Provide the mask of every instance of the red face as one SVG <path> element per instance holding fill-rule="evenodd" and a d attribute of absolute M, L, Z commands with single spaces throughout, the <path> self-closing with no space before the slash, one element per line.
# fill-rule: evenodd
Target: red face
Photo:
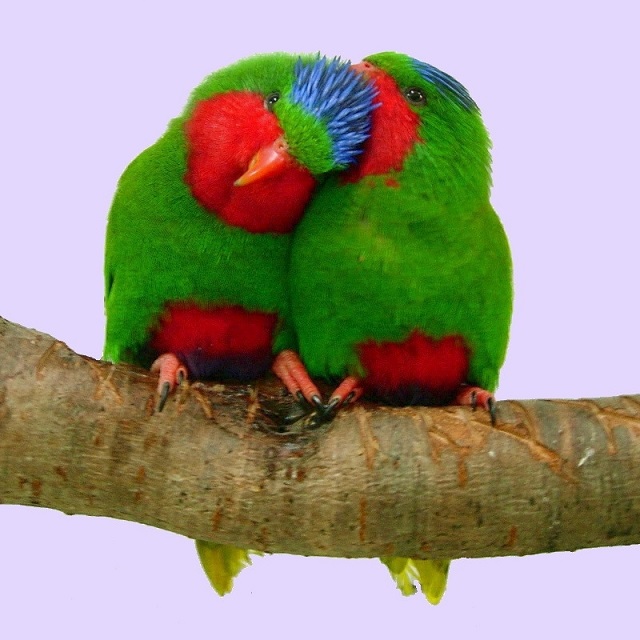
<path fill-rule="evenodd" d="M 259 150 L 277 141 L 283 134 L 275 115 L 265 108 L 263 96 L 246 91 L 239 91 L 218 95 L 197 104 L 191 117 L 184 125 L 188 151 L 185 181 L 195 198 L 203 207 L 229 224 L 254 233 L 290 233 L 300 218 L 315 186 L 315 180 L 306 169 L 292 161 L 277 173 L 243 186 L 238 186 L 233 183 L 246 172 L 252 159 Z"/>
<path fill-rule="evenodd" d="M 368 62 L 361 62 L 353 67 L 358 71 L 365 74 L 375 84 L 377 91 L 376 103 L 380 105 L 372 111 L 371 132 L 358 163 L 353 169 L 347 171 L 344 178 L 345 182 L 356 182 L 366 175 L 379 175 L 401 170 L 405 158 L 410 152 L 416 142 L 420 140 L 418 129 L 420 122 L 418 115 L 410 109 L 400 89 L 392 77 Z"/>

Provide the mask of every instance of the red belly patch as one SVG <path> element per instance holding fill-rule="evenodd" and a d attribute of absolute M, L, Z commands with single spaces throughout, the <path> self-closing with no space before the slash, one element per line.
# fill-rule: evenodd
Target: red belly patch
<path fill-rule="evenodd" d="M 459 390 L 461 384 L 466 383 L 469 363 L 469 351 L 463 339 L 457 335 L 451 335 L 438 339 L 434 339 L 415 329 L 403 342 L 379 342 L 369 341 L 359 344 L 358 351 L 360 360 L 367 373 L 363 380 L 363 385 L 367 393 L 388 403 L 400 405 L 418 404 L 433 405 L 449 403 Z"/>
<path fill-rule="evenodd" d="M 257 311 L 249 311 L 239 306 L 205 307 L 192 303 L 177 303 L 168 305 L 150 342 L 152 349 L 158 353 L 174 353 L 188 366 L 191 378 L 225 378 L 248 380 L 258 377 L 267 371 L 272 361 L 272 342 L 277 320 L 277 314 Z"/>

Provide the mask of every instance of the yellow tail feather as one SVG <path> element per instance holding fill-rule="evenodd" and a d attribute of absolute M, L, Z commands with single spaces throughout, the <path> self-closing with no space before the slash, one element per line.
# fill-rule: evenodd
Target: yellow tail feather
<path fill-rule="evenodd" d="M 386 565 L 402 594 L 406 596 L 416 593 L 415 581 L 419 583 L 422 592 L 430 603 L 435 605 L 439 603 L 446 588 L 450 559 L 422 560 L 397 557 L 384 557 L 379 559 Z"/>
<path fill-rule="evenodd" d="M 261 555 L 259 552 L 216 543 L 204 540 L 196 540 L 196 547 L 201 564 L 212 586 L 221 597 L 232 591 L 234 578 L 246 567 L 251 565 L 250 553 Z"/>

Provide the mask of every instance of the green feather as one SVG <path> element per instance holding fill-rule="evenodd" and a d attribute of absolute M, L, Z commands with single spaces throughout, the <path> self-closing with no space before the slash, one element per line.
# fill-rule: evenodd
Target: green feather
<path fill-rule="evenodd" d="M 131 163 L 120 180 L 108 221 L 105 263 L 107 330 L 104 357 L 116 361 L 122 360 L 148 365 L 140 356 L 153 328 L 167 301 L 189 299 L 200 303 L 215 302 L 241 305 L 250 310 L 273 311 L 287 316 L 288 309 L 285 279 L 290 240 L 288 236 L 277 234 L 253 234 L 226 224 L 202 208 L 193 198 L 182 178 L 185 172 L 185 151 L 181 120 L 174 120 L 164 136 Z"/>
<path fill-rule="evenodd" d="M 393 77 L 399 91 L 414 86 L 426 95 L 426 105 L 408 105 L 419 117 L 419 138 L 399 170 L 380 175 L 369 175 L 354 183 L 333 175 L 320 187 L 294 234 L 290 273 L 291 308 L 301 357 L 311 375 L 331 379 L 366 374 L 358 357 L 357 344 L 370 340 L 381 342 L 405 340 L 415 328 L 436 339 L 451 334 L 462 335 L 471 351 L 467 383 L 493 392 L 506 353 L 512 306 L 512 270 L 509 246 L 501 223 L 490 203 L 490 141 L 478 110 L 466 91 L 451 78 L 429 67 L 428 81 L 420 72 L 426 69 L 407 56 L 387 52 L 366 59 Z M 403 595 L 413 593 L 416 580 L 430 603 L 437 603 L 445 590 L 449 561 L 382 557 Z M 393 137 L 392 126 L 385 133 Z"/>
<path fill-rule="evenodd" d="M 511 252 L 502 226 L 489 201 L 490 183 L 489 138 L 478 111 L 466 109 L 443 96 L 412 69 L 410 58 L 392 53 L 369 57 L 376 64 L 400 75 L 399 86 L 418 85 L 428 94 L 426 113 L 422 118 L 419 132 L 424 144 L 417 144 L 399 172 L 377 176 L 368 176 L 358 183 L 342 183 L 340 176 L 331 176 L 316 193 L 294 235 L 290 274 L 292 311 L 302 357 L 310 374 L 330 378 L 352 374 L 363 375 L 354 345 L 369 339 L 380 341 L 405 339 L 413 328 L 422 328 L 435 339 L 451 333 L 462 334 L 472 349 L 468 382 L 494 391 L 506 352 L 512 304 Z M 390 176 L 399 186 L 388 185 Z"/>
<path fill-rule="evenodd" d="M 104 358 L 114 361 L 126 361 L 148 366 L 151 360 L 144 349 L 167 301 L 178 300 L 239 304 L 250 310 L 272 311 L 288 317 L 288 304 L 285 283 L 290 237 L 283 235 L 250 233 L 228 225 L 202 208 L 193 198 L 183 179 L 186 171 L 186 143 L 183 128 L 197 101 L 228 90 L 245 89 L 266 94 L 275 88 L 284 89 L 291 85 L 296 57 L 284 53 L 248 59 L 211 75 L 194 91 L 183 115 L 171 121 L 165 134 L 131 163 L 121 177 L 109 216 L 105 255 L 105 302 L 107 322 Z M 222 596 L 231 590 L 234 577 L 251 562 L 246 550 L 196 539 L 196 547 L 203 567 L 214 589 Z M 282 331 L 277 339 L 279 349 L 290 341 Z"/>
<path fill-rule="evenodd" d="M 381 562 L 387 567 L 399 590 L 406 596 L 413 595 L 416 591 L 415 582 L 419 583 L 421 591 L 430 603 L 435 605 L 439 603 L 445 591 L 450 563 L 449 559 L 435 560 L 422 560 L 398 557 L 381 557 Z"/>
<path fill-rule="evenodd" d="M 287 101 L 286 97 L 293 84 L 296 60 L 314 63 L 318 57 L 275 53 L 251 57 L 211 74 L 194 90 L 183 113 L 169 123 L 166 133 L 132 162 L 121 177 L 109 216 L 105 249 L 105 304 L 107 319 L 104 358 L 114 361 L 127 361 L 149 366 L 144 348 L 166 302 L 187 299 L 202 303 L 212 302 L 241 305 L 247 309 L 278 313 L 283 319 L 289 315 L 286 281 L 290 243 L 288 234 L 253 234 L 228 225 L 204 209 L 193 197 L 184 180 L 187 155 L 184 125 L 199 101 L 230 90 L 246 90 L 266 96 L 277 89 L 284 97 L 277 105 L 278 113 L 282 112 L 282 125 L 294 154 L 298 154 L 303 164 L 327 171 L 335 167 L 328 164 L 329 140 L 325 123 L 317 121 Z M 283 324 L 274 347 L 279 350 L 291 345 L 291 335 Z"/>
<path fill-rule="evenodd" d="M 196 549 L 203 568 L 212 586 L 219 595 L 223 596 L 231 592 L 234 579 L 243 569 L 252 564 L 249 554 L 264 555 L 260 552 L 238 548 L 233 546 L 220 544 L 204 540 L 196 540 Z"/>
<path fill-rule="evenodd" d="M 273 347 L 274 353 L 293 345 L 293 335 L 287 324 L 289 309 L 287 274 L 291 235 L 268 233 L 251 233 L 228 224 L 195 201 L 184 179 L 187 168 L 187 147 L 184 126 L 199 101 L 230 91 L 250 91 L 265 97 L 276 90 L 281 97 L 273 111 L 279 120 L 291 153 L 314 174 L 339 168 L 332 159 L 332 141 L 327 131 L 328 123 L 313 117 L 288 100 L 299 59 L 308 64 L 324 64 L 318 56 L 299 56 L 277 53 L 248 58 L 208 76 L 193 92 L 182 114 L 170 122 L 164 136 L 132 161 L 120 179 L 109 215 L 105 252 L 105 305 L 107 320 L 104 358 L 116 362 L 123 361 L 148 366 L 153 358 L 146 347 L 167 303 L 186 300 L 203 304 L 240 305 L 245 309 L 277 313 L 281 322 Z M 197 540 L 196 545 L 203 566 L 214 588 L 221 595 L 231 590 L 233 579 L 250 562 L 248 550 Z M 372 95 L 368 87 L 359 96 L 361 111 L 347 121 L 355 127 L 365 125 Z M 342 70 L 341 80 L 352 74 L 345 63 L 340 63 Z M 329 85 L 327 98 L 333 98 L 331 91 L 345 91 L 338 81 L 334 90 Z M 336 101 L 338 114 L 344 97 L 337 96 Z"/>

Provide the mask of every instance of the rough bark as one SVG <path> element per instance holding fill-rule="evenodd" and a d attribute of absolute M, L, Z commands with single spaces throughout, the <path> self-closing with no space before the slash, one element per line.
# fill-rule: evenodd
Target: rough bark
<path fill-rule="evenodd" d="M 107 516 L 135 521 L 187 535 L 271 552 L 354 557 L 393 555 L 420 557 L 470 557 L 526 554 L 640 542 L 640 395 L 596 399 L 498 402 L 498 425 L 493 429 L 485 412 L 461 408 L 392 408 L 365 404 L 341 412 L 332 424 L 318 429 L 279 433 L 267 407 L 284 400 L 274 380 L 249 386 L 193 383 L 178 391 L 159 415 L 155 410 L 155 380 L 140 369 L 93 360 L 76 354 L 60 341 L 0 319 L 0 503 L 43 506 L 71 513 Z"/>

